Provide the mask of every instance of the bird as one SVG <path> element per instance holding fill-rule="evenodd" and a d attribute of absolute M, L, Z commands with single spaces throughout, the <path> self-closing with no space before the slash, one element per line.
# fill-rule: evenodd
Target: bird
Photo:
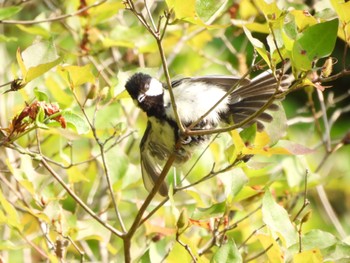
<path fill-rule="evenodd" d="M 271 71 L 267 70 L 252 79 L 221 75 L 214 75 L 194 77 L 186 77 L 173 80 L 171 84 L 179 118 L 184 127 L 188 127 L 195 122 L 211 109 L 214 105 L 219 104 L 194 126 L 192 130 L 209 130 L 226 125 L 243 121 L 259 110 L 274 94 L 288 85 L 284 74 L 280 80 Z M 147 114 L 147 126 L 140 143 L 140 162 L 143 181 L 146 189 L 151 191 L 161 172 L 164 164 L 171 154 L 175 153 L 174 165 L 178 166 L 187 162 L 198 148 L 210 140 L 211 135 L 199 135 L 182 137 L 180 129 L 177 123 L 172 105 L 170 92 L 167 85 L 147 74 L 139 72 L 134 74 L 127 80 L 125 87 L 136 106 Z M 270 114 L 264 111 L 243 127 L 244 128 L 256 123 L 258 131 L 262 131 L 265 123 L 271 122 L 273 118 Z M 158 191 L 161 196 L 168 196 L 168 187 L 164 181 Z M 280 108 L 275 102 L 268 106 L 268 110 L 276 111 Z M 175 144 L 181 139 L 181 146 L 176 149 Z"/>

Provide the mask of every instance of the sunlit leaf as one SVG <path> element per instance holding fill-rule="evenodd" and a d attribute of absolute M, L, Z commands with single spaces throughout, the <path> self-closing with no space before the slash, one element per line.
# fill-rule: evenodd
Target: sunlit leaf
<path fill-rule="evenodd" d="M 281 206 L 276 203 L 271 194 L 269 190 L 266 190 L 265 194 L 262 201 L 262 209 L 263 219 L 264 223 L 268 226 L 270 230 L 280 234 L 284 241 L 287 247 L 289 247 L 297 242 L 297 233 L 293 225 L 290 220 L 289 216 L 286 210 Z"/>
<path fill-rule="evenodd" d="M 221 7 L 224 2 L 224 0 L 202 0 L 200 1 L 195 1 L 195 9 L 199 17 L 204 21 L 206 21 L 212 17 L 218 10 Z"/>
<path fill-rule="evenodd" d="M 262 12 L 265 16 L 267 20 L 275 20 L 281 16 L 282 10 L 281 11 L 277 4 L 277 1 L 256 0 L 254 0 L 254 1 L 254 2 L 256 5 Z"/>
<path fill-rule="evenodd" d="M 268 258 L 270 262 L 276 262 L 274 263 L 285 262 L 284 257 L 280 247 L 276 241 L 275 238 L 270 235 L 262 234 L 258 234 L 257 237 L 264 249 L 268 249 L 268 251 L 266 253 Z M 271 246 L 272 244 L 272 248 Z"/>
<path fill-rule="evenodd" d="M 193 20 L 196 16 L 198 20 L 199 19 L 197 16 L 195 8 L 196 4 L 196 1 L 194 0 L 190 0 L 186 1 L 186 4 L 183 3 L 185 2 L 173 0 L 166 0 L 167 5 L 169 9 L 169 10 L 173 10 L 177 19 L 193 18 Z"/>
<path fill-rule="evenodd" d="M 175 242 L 175 243 L 171 248 L 169 251 L 169 253 L 166 258 L 168 262 L 191 262 L 191 258 L 190 254 L 186 251 L 186 249 L 177 242 Z M 194 247 L 189 243 L 192 243 L 188 240 L 181 240 L 190 247 Z M 185 242 L 188 241 L 190 242 Z"/>
<path fill-rule="evenodd" d="M 92 72 L 92 64 L 88 64 L 84 66 L 61 66 L 57 69 L 60 74 L 69 84 L 71 88 L 80 86 L 81 85 L 88 82 L 91 83 L 95 83 L 95 78 L 96 78 Z"/>
<path fill-rule="evenodd" d="M 0 10 L 0 20 L 6 19 L 14 15 L 22 10 L 22 6 L 11 6 L 7 7 L 1 7 Z"/>
<path fill-rule="evenodd" d="M 238 263 L 243 262 L 242 256 L 241 255 L 233 239 L 229 239 L 227 243 L 223 245 L 217 250 L 212 259 L 211 262 L 216 263 L 227 262 Z"/>
<path fill-rule="evenodd" d="M 253 46 L 259 54 L 264 60 L 268 65 L 270 65 L 270 61 L 267 50 L 266 49 L 263 43 L 259 40 L 253 37 L 250 31 L 245 27 L 243 27 L 245 33 L 247 37 Z"/>
<path fill-rule="evenodd" d="M 63 58 L 64 57 L 61 57 L 49 63 L 40 64 L 40 65 L 33 67 L 29 68 L 26 76 L 25 79 L 26 82 L 29 82 L 34 79 L 42 75 L 49 70 L 62 62 Z"/>
<path fill-rule="evenodd" d="M 338 15 L 339 15 L 339 19 L 346 24 L 349 23 L 350 23 L 350 3 L 349 1 L 341 0 L 330 0 L 330 2 Z"/>
<path fill-rule="evenodd" d="M 214 7 L 220 6 L 217 1 L 209 0 L 204 1 L 200 1 L 190 0 L 185 3 L 181 1 L 173 0 L 166 0 L 167 5 L 169 10 L 173 10 L 177 19 L 192 23 L 193 24 L 201 26 L 212 29 L 219 28 L 223 28 L 228 26 L 226 25 L 208 25 L 201 19 L 201 15 L 203 15 L 203 19 L 205 20 L 209 18 L 213 12 L 219 8 L 211 9 Z M 198 13 L 197 8 L 199 8 Z"/>
<path fill-rule="evenodd" d="M 69 96 L 71 95 L 64 90 L 67 88 L 65 88 L 63 83 L 57 74 L 55 76 L 53 75 L 48 76 L 45 80 L 45 84 L 46 88 L 50 91 L 50 95 L 51 93 L 53 99 L 51 100 L 55 101 L 60 104 L 62 108 L 66 108 L 70 106 L 74 99 L 73 96 Z"/>
<path fill-rule="evenodd" d="M 74 166 L 69 169 L 67 169 L 67 173 L 69 180 L 70 183 L 86 182 L 90 181 L 89 180 L 84 173 L 84 172 L 79 169 L 75 166 Z"/>
<path fill-rule="evenodd" d="M 0 222 L 1 222 L 10 226 L 14 227 L 20 231 L 23 229 L 23 226 L 20 221 L 19 216 L 16 210 L 11 203 L 7 201 L 3 194 L 3 193 L 0 188 L 0 205 L 1 203 L 0 210 Z"/>
<path fill-rule="evenodd" d="M 93 24 L 97 24 L 117 14 L 119 10 L 125 8 L 125 5 L 121 2 L 117 1 L 119 2 L 109 2 L 102 4 L 104 5 L 99 5 L 96 7 L 89 10 L 89 14 L 92 18 Z"/>
<path fill-rule="evenodd" d="M 312 250 L 304 251 L 293 256 L 293 262 L 304 263 L 323 263 L 324 261 L 321 253 L 319 249 L 314 249 Z"/>
<path fill-rule="evenodd" d="M 18 63 L 23 77 L 25 77 L 27 74 L 27 69 L 25 65 L 22 57 L 21 54 L 20 48 L 18 48 L 16 54 L 17 63 Z"/>
<path fill-rule="evenodd" d="M 294 16 L 296 25 L 297 25 L 298 29 L 299 33 L 300 32 L 307 28 L 316 24 L 317 24 L 317 22 L 316 18 L 311 15 L 308 11 L 302 10 L 293 10 L 289 13 Z"/>
<path fill-rule="evenodd" d="M 249 18 L 254 17 L 258 15 L 258 11 L 255 5 L 249 0 L 241 0 L 240 2 L 238 11 L 241 18 L 245 20 L 249 20 Z M 250 29 L 249 27 L 248 29 Z"/>
<path fill-rule="evenodd" d="M 235 19 L 232 19 L 231 21 L 233 25 L 241 28 L 245 28 L 252 32 L 262 33 L 267 34 L 269 33 L 269 28 L 267 24 L 268 23 L 259 23 L 247 21 Z"/>
<path fill-rule="evenodd" d="M 39 42 L 30 46 L 21 53 L 19 48 L 17 51 L 17 61 L 19 65 L 22 72 L 23 80 L 26 84 L 27 83 L 43 74 L 60 63 L 63 58 L 58 56 L 56 52 L 55 46 L 50 42 Z"/>

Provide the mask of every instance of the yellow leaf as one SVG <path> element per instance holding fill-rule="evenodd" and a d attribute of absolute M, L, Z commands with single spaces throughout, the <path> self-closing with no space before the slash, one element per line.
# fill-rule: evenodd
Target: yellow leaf
<path fill-rule="evenodd" d="M 267 1 L 263 0 L 254 0 L 255 5 L 258 7 L 265 16 L 267 20 L 275 20 L 281 16 L 282 10 L 280 10 L 277 4 L 277 1 L 269 1 L 269 4 Z"/>
<path fill-rule="evenodd" d="M 31 67 L 29 68 L 27 73 L 24 78 L 25 82 L 29 82 L 34 79 L 40 76 L 46 72 L 60 63 L 63 59 L 63 57 L 60 57 L 55 60 L 51 62 L 38 65 L 39 66 Z"/>
<path fill-rule="evenodd" d="M 21 223 L 18 215 L 16 210 L 11 203 L 7 201 L 3 194 L 1 190 L 0 191 L 0 208 L 1 206 L 0 215 L 0 222 L 2 222 L 8 225 L 16 228 L 21 231 L 23 229 L 23 225 Z"/>
<path fill-rule="evenodd" d="M 16 54 L 17 61 L 21 70 L 22 74 L 23 77 L 27 75 L 27 70 L 25 66 L 24 62 L 22 58 L 20 48 L 18 48 Z"/>
<path fill-rule="evenodd" d="M 58 67 L 58 71 L 61 76 L 65 79 L 70 86 L 72 88 L 76 87 L 88 82 L 93 83 L 95 83 L 95 77 L 92 72 L 92 64 L 88 64 L 84 66 L 62 66 Z"/>
<path fill-rule="evenodd" d="M 278 263 L 280 262 L 284 262 L 284 256 L 280 248 L 280 247 L 272 236 L 267 235 L 263 234 L 258 234 L 257 237 L 265 250 L 266 249 L 272 244 L 272 246 L 266 253 L 270 262 Z"/>
<path fill-rule="evenodd" d="M 317 21 L 315 17 L 314 17 L 306 11 L 304 10 L 292 10 L 290 13 L 295 17 L 295 21 L 299 30 L 300 31 L 304 30 L 307 27 L 317 24 Z"/>
<path fill-rule="evenodd" d="M 267 131 L 262 131 L 264 132 L 260 132 L 256 133 L 254 145 L 261 148 L 269 144 L 270 140 L 270 139 L 267 133 L 265 132 Z"/>
<path fill-rule="evenodd" d="M 323 262 L 323 258 L 321 253 L 319 249 L 311 249 L 313 250 L 304 251 L 293 256 L 293 262 L 298 263 L 321 263 Z"/>

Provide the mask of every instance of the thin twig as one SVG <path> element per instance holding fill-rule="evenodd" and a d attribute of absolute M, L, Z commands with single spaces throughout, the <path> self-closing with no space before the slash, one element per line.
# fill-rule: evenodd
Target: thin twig
<path fill-rule="evenodd" d="M 179 239 L 180 234 L 178 232 L 176 235 L 176 240 L 180 245 L 184 247 L 184 249 L 188 252 L 191 257 L 193 261 L 193 262 L 197 262 L 198 261 L 196 257 L 193 253 L 190 247 Z"/>
<path fill-rule="evenodd" d="M 59 183 L 68 193 L 85 211 L 103 226 L 114 234 L 118 236 L 119 237 L 123 237 L 123 233 L 113 227 L 107 223 L 101 220 L 97 214 L 90 209 L 80 198 L 80 197 L 73 192 L 70 188 L 62 179 L 51 167 L 46 161 L 47 160 L 41 159 L 41 163 L 46 169 Z"/>

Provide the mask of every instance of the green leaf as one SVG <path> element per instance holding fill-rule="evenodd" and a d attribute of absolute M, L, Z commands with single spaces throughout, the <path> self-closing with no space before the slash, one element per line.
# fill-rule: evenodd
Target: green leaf
<path fill-rule="evenodd" d="M 324 256 L 326 261 L 337 262 L 349 262 L 350 258 L 350 245 L 342 242 L 339 242 L 333 246 L 322 251 L 323 252 L 325 256 Z"/>
<path fill-rule="evenodd" d="M 245 144 L 246 145 L 250 145 L 254 143 L 255 138 L 257 130 L 256 124 L 255 124 L 243 130 L 239 133 L 242 139 Z"/>
<path fill-rule="evenodd" d="M 49 99 L 47 94 L 41 91 L 36 87 L 35 89 L 34 87 L 34 94 L 36 98 L 38 101 L 42 101 L 49 102 Z"/>
<path fill-rule="evenodd" d="M 62 66 L 58 67 L 58 71 L 60 74 L 69 84 L 71 88 L 76 87 L 88 82 L 93 83 L 95 83 L 95 77 L 92 72 L 92 67 L 91 63 L 83 66 Z"/>
<path fill-rule="evenodd" d="M 229 239 L 227 243 L 223 245 L 217 250 L 212 259 L 211 262 L 216 263 L 225 263 L 223 262 L 238 263 L 243 262 L 242 257 L 239 252 L 237 247 L 233 239 Z"/>
<path fill-rule="evenodd" d="M 48 31 L 42 27 L 37 25 L 30 26 L 26 26 L 18 24 L 19 25 L 16 25 L 19 29 L 26 33 L 37 36 L 41 36 L 46 39 L 49 39 L 51 35 L 49 31 Z"/>
<path fill-rule="evenodd" d="M 18 38 L 14 37 L 8 37 L 4 35 L 0 34 L 0 42 L 14 42 L 18 41 Z"/>
<path fill-rule="evenodd" d="M 314 25 L 308 28 L 302 33 L 298 37 L 294 44 L 292 52 L 292 61 L 294 66 L 299 70 L 304 71 L 309 71 L 312 67 L 312 62 L 320 58 L 329 56 L 332 52 L 334 48 L 335 43 L 337 36 L 338 25 L 338 21 L 339 20 L 335 19 L 330 21 L 325 22 Z"/>
<path fill-rule="evenodd" d="M 67 111 L 63 111 L 62 114 L 66 121 L 68 127 L 72 128 L 74 130 L 79 134 L 85 134 L 90 131 L 90 127 L 84 118 L 76 114 L 71 111 L 65 110 Z"/>
<path fill-rule="evenodd" d="M 280 139 L 286 135 L 288 126 L 287 125 L 287 120 L 285 112 L 282 103 L 278 101 L 275 101 L 274 104 L 278 105 L 280 108 L 276 111 L 270 111 L 268 112 L 273 118 L 272 122 L 267 124 L 266 125 L 265 130 L 268 135 L 270 139 L 269 144 L 269 146 L 275 145 Z"/>
<path fill-rule="evenodd" d="M 36 116 L 35 122 L 38 128 L 44 129 L 48 129 L 48 126 L 44 123 L 45 115 L 44 109 L 41 107 L 40 106 L 38 112 Z"/>
<path fill-rule="evenodd" d="M 266 190 L 262 203 L 262 208 L 263 220 L 266 225 L 270 228 L 270 230 L 280 234 L 283 238 L 285 242 L 287 247 L 289 247 L 297 242 L 297 238 L 298 236 L 296 231 L 294 227 L 291 222 L 287 212 L 284 208 L 276 203 L 271 194 L 269 190 Z"/>
<path fill-rule="evenodd" d="M 225 173 L 218 175 L 220 180 L 222 181 L 225 188 L 225 195 L 227 198 L 228 202 L 231 202 L 243 188 L 247 183 L 248 179 L 246 175 L 241 168 L 234 168 L 236 169 L 232 169 L 229 173 Z"/>
<path fill-rule="evenodd" d="M 308 232 L 303 236 L 302 237 L 302 246 L 303 250 L 310 250 L 318 248 L 319 249 L 323 249 L 328 248 L 336 244 L 337 240 L 335 236 L 330 233 L 317 229 L 313 229 Z M 294 245 L 288 250 L 294 253 L 298 252 L 299 247 L 299 243 L 298 243 Z"/>
<path fill-rule="evenodd" d="M 207 219 L 209 218 L 221 216 L 225 213 L 226 209 L 226 202 L 220 202 L 222 203 L 218 203 L 206 208 L 196 208 L 191 217 L 192 219 L 197 220 Z"/>
<path fill-rule="evenodd" d="M 204 21 L 206 21 L 210 19 L 221 7 L 224 2 L 223 0 L 201 0 L 195 2 L 195 10 L 196 10 L 199 17 Z"/>
<path fill-rule="evenodd" d="M 14 15 L 22 10 L 22 7 L 20 6 L 12 6 L 8 7 L 0 8 L 0 20 L 2 20 L 10 17 Z"/>

